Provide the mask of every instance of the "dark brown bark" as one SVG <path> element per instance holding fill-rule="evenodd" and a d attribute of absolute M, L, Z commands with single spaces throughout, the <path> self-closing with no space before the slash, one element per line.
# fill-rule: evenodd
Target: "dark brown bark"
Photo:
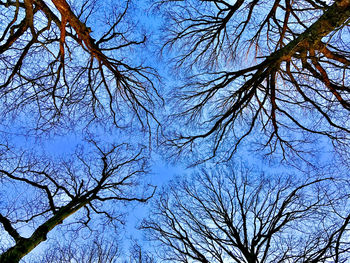
<path fill-rule="evenodd" d="M 92 200 L 85 197 L 83 197 L 69 203 L 69 204 L 60 209 L 55 215 L 39 226 L 29 238 L 21 238 L 17 240 L 16 245 L 12 247 L 2 254 L 0 256 L 0 262 L 3 263 L 19 262 L 21 259 L 29 253 L 42 242 L 46 240 L 48 233 L 58 225 L 62 223 L 67 218 L 89 203 Z"/>

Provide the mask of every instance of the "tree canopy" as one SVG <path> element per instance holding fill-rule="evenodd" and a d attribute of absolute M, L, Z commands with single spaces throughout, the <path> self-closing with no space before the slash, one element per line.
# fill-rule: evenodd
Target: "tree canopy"
<path fill-rule="evenodd" d="M 60 0 L 50 2 L 39 0 L 27 0 L 23 1 L 0 1 L 2 19 L 0 52 L 2 55 L 0 65 L 1 74 L 0 85 L 3 110 L 2 114 L 9 111 L 21 111 L 28 107 L 35 117 L 36 124 L 33 128 L 47 129 L 67 119 L 76 121 L 80 119 L 80 125 L 85 125 L 95 119 L 101 120 L 109 119 L 116 125 L 122 127 L 127 126 L 134 117 L 141 123 L 143 127 L 148 129 L 150 120 L 155 119 L 154 112 L 155 105 L 159 104 L 160 98 L 152 82 L 157 78 L 156 73 L 151 67 L 143 66 L 141 62 L 132 57 L 130 51 L 132 47 L 143 44 L 147 38 L 141 32 L 134 30 L 133 20 L 127 17 L 130 1 L 124 1 L 117 3 L 110 1 L 77 1 L 73 3 Z"/>
<path fill-rule="evenodd" d="M 159 1 L 159 8 L 164 10 L 169 21 L 165 34 L 168 38 L 164 46 L 164 50 L 172 49 L 175 54 L 175 67 L 187 71 L 183 86 L 177 96 L 178 112 L 174 115 L 184 128 L 175 133 L 173 144 L 180 151 L 195 148 L 195 144 L 212 145 L 201 149 L 204 153 L 202 158 L 207 159 L 221 153 L 225 159 L 230 159 L 237 151 L 239 145 L 249 138 L 249 142 L 258 142 L 266 154 L 277 152 L 284 157 L 289 154 L 302 156 L 304 152 L 310 151 L 307 144 L 326 135 L 336 147 L 348 149 L 349 135 L 349 35 L 348 22 L 350 14 L 349 1 L 291 1 L 287 0 L 265 1 L 166 1 Z"/>
<path fill-rule="evenodd" d="M 75 242 L 57 245 L 41 254 L 43 261 L 106 261 L 155 262 L 159 259 L 182 262 L 223 262 L 229 259 L 238 262 L 345 262 L 349 255 L 349 193 L 350 85 L 349 80 L 350 52 L 350 0 L 296 0 L 184 0 L 131 1 L 95 0 L 82 1 L 60 0 L 1 0 L 0 8 L 0 262 L 18 262 L 55 234 L 60 241 L 67 237 L 75 239 L 88 233 L 92 237 L 81 244 Z M 196 172 L 181 179 L 177 179 L 157 195 L 151 214 L 142 226 L 159 247 L 159 254 L 148 251 L 146 242 L 132 242 L 130 253 L 122 257 L 124 250 L 115 235 L 125 222 L 129 203 L 146 203 L 155 195 L 157 180 L 146 179 L 160 165 L 153 159 L 158 154 L 164 162 L 177 162 L 173 155 L 179 155 L 186 165 L 194 165 Z M 287 175 L 285 167 L 279 166 L 279 173 L 258 173 L 246 170 L 234 163 L 244 154 L 252 162 L 252 150 L 259 154 L 258 168 L 267 171 L 272 169 L 263 157 L 267 155 L 282 161 L 283 165 L 294 165 L 294 175 Z M 65 138 L 70 142 L 54 144 L 57 138 Z M 106 230 L 108 238 L 95 236 Z M 330 159 L 328 168 L 321 160 Z"/>
<path fill-rule="evenodd" d="M 348 260 L 350 247 L 349 238 L 350 217 L 348 204 L 349 198 L 349 180 L 319 175 L 310 177 L 306 179 L 298 179 L 290 175 L 257 174 L 246 167 L 229 166 L 221 169 L 204 169 L 189 179 L 180 177 L 173 181 L 158 197 L 154 202 L 155 206 L 149 218 L 144 221 L 141 227 L 149 233 L 149 238 L 161 244 L 157 250 L 159 257 L 166 262 L 235 262 L 239 263 L 276 262 L 344 262 Z"/>
<path fill-rule="evenodd" d="M 136 57 L 147 40 L 141 29 L 135 30 L 138 21 L 130 19 L 136 8 L 130 1 L 66 1 L 18 0 L 0 2 L 0 106 L 0 184 L 2 200 L 0 204 L 1 262 L 17 262 L 48 238 L 61 224 L 70 225 L 70 230 L 79 233 L 80 229 L 100 230 L 109 227 L 111 231 L 124 223 L 127 202 L 145 202 L 153 195 L 154 187 L 149 186 L 145 177 L 149 170 L 150 143 L 153 131 L 159 124 L 155 111 L 163 102 L 156 87 L 158 76 L 153 68 L 143 65 L 143 60 Z M 62 157 L 48 152 L 44 146 L 53 142 L 56 134 L 75 137 L 76 150 L 73 154 L 69 144 Z"/>

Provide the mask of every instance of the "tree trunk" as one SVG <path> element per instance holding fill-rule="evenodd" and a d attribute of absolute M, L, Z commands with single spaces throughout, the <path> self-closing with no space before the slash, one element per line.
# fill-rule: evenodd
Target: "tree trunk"
<path fill-rule="evenodd" d="M 81 208 L 90 202 L 92 200 L 85 197 L 80 199 L 71 201 L 70 203 L 60 209 L 55 215 L 39 226 L 29 238 L 22 238 L 12 247 L 2 254 L 0 256 L 0 263 L 11 263 L 18 262 L 26 255 L 41 243 L 47 239 L 47 235 L 53 228 L 62 223 L 64 219 L 65 219 L 76 212 Z"/>

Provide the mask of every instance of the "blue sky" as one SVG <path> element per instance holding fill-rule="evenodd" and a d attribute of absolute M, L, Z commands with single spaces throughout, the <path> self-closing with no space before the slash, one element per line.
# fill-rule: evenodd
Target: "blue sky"
<path fill-rule="evenodd" d="M 86 127 L 79 119 L 72 121 L 78 125 L 72 125 L 68 122 L 54 128 L 48 132 L 44 131 L 37 132 L 32 129 L 36 125 L 34 113 L 36 107 L 32 105 L 27 107 L 13 119 L 6 117 L 0 127 L 0 134 L 18 149 L 28 153 L 32 151 L 40 155 L 49 156 L 54 159 L 67 158 L 72 155 L 78 145 L 83 145 L 87 148 L 90 148 L 84 140 L 90 136 L 99 139 L 102 143 L 121 142 L 129 142 L 135 146 L 143 144 L 147 147 L 151 145 L 152 149 L 148 155 L 150 159 L 150 172 L 144 182 L 156 186 L 160 189 L 176 176 L 190 176 L 191 172 L 197 169 L 196 167 L 191 169 L 186 168 L 193 160 L 192 152 L 187 152 L 178 159 L 169 157 L 168 148 L 161 147 L 157 149 L 155 122 L 151 122 L 152 135 L 151 140 L 148 132 L 139 131 L 139 122 L 127 111 L 131 109 L 121 107 L 126 121 L 133 122 L 136 132 L 131 129 L 119 129 L 109 124 L 107 119 L 102 118 L 101 122 Z M 164 22 L 157 12 L 148 12 L 148 8 L 151 1 L 134 1 L 134 5 L 138 7 L 137 9 L 130 8 L 130 13 L 127 19 L 133 19 L 137 25 L 127 32 L 131 37 L 136 36 L 137 40 L 144 32 L 148 37 L 148 42 L 134 49 L 127 49 L 126 53 L 117 54 L 124 56 L 126 61 L 130 61 L 136 65 L 143 63 L 155 68 L 162 78 L 156 85 L 157 90 L 167 99 L 170 92 L 181 84 L 180 76 L 171 68 L 175 65 L 169 62 L 168 57 L 171 53 L 164 53 L 163 58 L 159 53 L 159 44 L 163 39 L 159 32 L 163 27 L 162 23 Z M 260 153 L 253 149 L 253 140 L 246 140 L 242 145 L 233 159 L 237 162 L 242 162 L 250 164 L 257 170 L 272 174 L 295 171 L 297 174 L 307 167 L 291 162 L 294 166 L 285 166 L 280 163 L 281 157 L 262 158 Z M 143 218 L 149 212 L 149 205 L 139 204 L 132 204 L 124 209 L 129 212 L 126 224 L 120 232 L 121 237 L 135 237 L 142 240 L 142 235 L 136 228 Z M 104 13 L 109 13 L 108 5 L 112 3 L 116 4 L 116 1 L 101 2 L 100 7 L 94 11 L 88 21 L 87 26 L 91 27 L 94 38 L 98 37 L 104 29 L 101 25 L 105 18 Z M 167 131 L 171 129 L 178 131 L 185 127 L 178 127 L 165 117 L 174 112 L 169 105 L 174 104 L 173 100 L 166 100 L 165 104 L 159 106 L 157 114 L 160 122 L 165 123 L 163 128 Z M 331 142 L 321 139 L 318 144 L 311 147 L 321 149 L 321 154 L 317 154 L 316 163 L 325 164 L 336 160 L 332 152 Z M 214 167 L 220 164 L 207 162 L 199 167 Z M 44 250 L 46 244 L 42 244 L 35 251 L 34 255 Z M 209 150 L 203 144 L 199 143 L 199 149 Z M 54 230 L 50 235 L 54 236 L 59 232 Z M 46 2 L 52 5 L 51 0 Z M 125 244 L 125 249 L 129 245 Z"/>

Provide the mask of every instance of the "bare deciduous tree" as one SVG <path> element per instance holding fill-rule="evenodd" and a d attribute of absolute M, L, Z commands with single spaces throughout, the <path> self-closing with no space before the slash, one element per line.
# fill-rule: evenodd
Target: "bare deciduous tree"
<path fill-rule="evenodd" d="M 312 177 L 302 180 L 289 176 L 255 175 L 245 167 L 239 170 L 231 168 L 213 171 L 204 170 L 194 177 L 175 181 L 163 191 L 156 203 L 148 219 L 143 222 L 142 228 L 146 230 L 150 239 L 161 245 L 157 249 L 162 259 L 172 262 L 247 262 L 251 263 L 264 262 L 346 262 L 350 255 L 350 241 L 349 181 L 327 177 Z"/>
<path fill-rule="evenodd" d="M 154 255 L 153 255 L 146 250 L 136 241 L 134 241 L 130 250 L 130 254 L 129 261 L 127 262 L 134 263 L 155 263 L 157 262 Z"/>
<path fill-rule="evenodd" d="M 88 244 L 76 245 L 78 244 L 71 244 L 71 243 L 66 246 L 62 246 L 58 244 L 54 247 L 50 247 L 50 250 L 45 252 L 43 257 L 34 262 L 47 263 L 85 263 L 91 262 L 102 263 L 106 262 L 107 263 L 117 262 L 117 260 L 121 258 L 121 252 L 117 242 L 111 242 L 97 238 L 92 242 L 88 242 Z"/>
<path fill-rule="evenodd" d="M 53 0 L 52 3 L 40 0 L 9 1 L 0 1 L 2 24 L 0 28 L 0 97 L 3 111 L 17 114 L 27 107 L 36 118 L 37 124 L 35 128 L 47 129 L 66 119 L 85 120 L 84 125 L 88 122 L 95 119 L 102 120 L 107 118 L 120 127 L 130 125 L 130 119 L 136 118 L 144 129 L 148 129 L 151 121 L 155 120 L 154 107 L 161 101 L 153 84 L 157 76 L 154 69 L 137 64 L 142 60 L 137 61 L 137 56 L 132 57 L 131 48 L 144 43 L 147 37 L 139 36 L 131 18 L 127 18 L 130 4 L 130 0 L 122 1 L 77 1 Z"/>
<path fill-rule="evenodd" d="M 154 84 L 159 79 L 155 69 L 143 65 L 144 59 L 138 56 L 147 39 L 138 26 L 135 15 L 137 9 L 130 0 L 120 1 L 13 0 L 0 1 L 0 114 L 1 136 L 10 134 L 14 148 L 8 147 L 6 143 L 0 142 L 0 185 L 2 198 L 0 202 L 0 224 L 1 246 L 0 262 L 17 262 L 46 239 L 49 233 L 63 223 L 68 224 L 72 231 L 85 227 L 91 228 L 124 223 L 125 204 L 132 201 L 145 202 L 152 196 L 154 189 L 141 180 L 148 170 L 149 149 L 139 144 L 144 144 L 144 138 L 134 138 L 130 141 L 130 131 L 148 131 L 151 139 L 153 127 L 160 125 L 155 115 L 155 110 L 161 99 Z M 96 138 L 90 141 L 96 151 L 87 153 L 79 149 L 76 154 L 61 161 L 33 155 L 25 151 L 19 155 L 14 149 L 22 138 L 16 136 L 34 129 L 42 133 L 35 137 L 41 143 L 46 135 L 67 133 L 72 130 L 92 138 L 109 129 L 111 138 L 118 131 L 118 144 L 114 145 L 95 143 Z M 23 124 L 24 130 L 17 131 L 10 117 Z M 33 140 L 30 148 L 40 151 L 41 145 L 34 145 Z"/>
<path fill-rule="evenodd" d="M 1 233 L 13 241 L 0 256 L 0 262 L 17 262 L 42 242 L 46 240 L 49 233 L 59 225 L 68 221 L 72 230 L 93 225 L 102 227 L 109 224 L 116 225 L 123 222 L 123 215 L 125 211 L 123 204 L 134 201 L 139 202 L 145 202 L 153 195 L 154 189 L 142 185 L 141 181 L 147 170 L 147 159 L 144 155 L 142 148 L 133 152 L 130 145 L 124 144 L 100 147 L 92 141 L 95 148 L 95 153 L 89 153 L 78 150 L 73 158 L 59 162 L 43 158 L 37 159 L 31 156 L 10 154 L 9 150 L 4 152 L 8 155 L 1 155 L 0 175 L 1 187 L 3 196 L 0 208 L 0 217 Z"/>
<path fill-rule="evenodd" d="M 324 1 L 312 0 L 292 1 L 288 0 L 262 1 L 251 0 L 225 1 L 201 1 L 197 0 L 179 1 L 159 1 L 158 7 L 164 11 L 168 25 L 166 33 L 168 39 L 164 47 L 174 49 L 176 68 L 185 69 L 187 77 L 189 67 L 194 72 L 191 78 L 187 79 L 178 95 L 176 105 L 179 109 L 175 117 L 179 117 L 181 127 L 187 127 L 177 134 L 173 143 L 180 151 L 191 148 L 197 144 L 209 143 L 212 147 L 204 149 L 204 160 L 223 150 L 226 159 L 230 159 L 242 142 L 252 134 L 260 134 L 258 141 L 267 154 L 275 152 L 298 154 L 311 149 L 306 148 L 306 143 L 323 136 L 328 137 L 335 145 L 343 144 L 345 149 L 349 149 L 349 113 L 350 109 L 349 96 L 349 32 L 350 4 L 349 0 Z"/>
<path fill-rule="evenodd" d="M 120 246 L 121 240 L 112 240 L 99 238 L 91 239 L 79 244 L 71 242 L 67 245 L 62 245 L 58 242 L 50 246 L 50 250 L 45 250 L 41 256 L 36 258 L 37 257 L 25 262 L 50 263 L 90 263 L 94 262 L 99 263 L 115 262 L 130 263 L 155 263 L 153 256 L 145 253 L 141 247 L 137 242 L 133 242 L 129 252 L 124 250 Z"/>

